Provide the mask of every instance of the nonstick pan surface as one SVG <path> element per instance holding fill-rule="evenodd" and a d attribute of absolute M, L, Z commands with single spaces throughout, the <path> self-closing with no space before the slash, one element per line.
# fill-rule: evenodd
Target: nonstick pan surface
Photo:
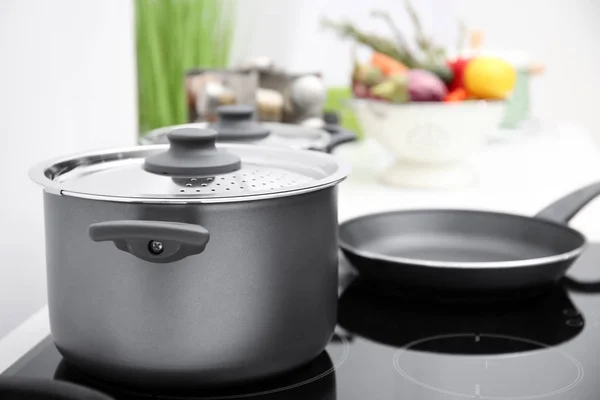
<path fill-rule="evenodd" d="M 464 210 L 429 210 L 395 211 L 364 216 L 343 223 L 340 227 L 340 245 L 345 255 L 363 276 L 394 284 L 423 286 L 453 290 L 481 291 L 511 289 L 549 284 L 561 278 L 572 263 L 584 249 L 586 241 L 582 234 L 565 225 L 573 215 L 600 193 L 600 183 L 595 183 L 572 193 L 555 202 L 533 217 L 502 213 Z"/>

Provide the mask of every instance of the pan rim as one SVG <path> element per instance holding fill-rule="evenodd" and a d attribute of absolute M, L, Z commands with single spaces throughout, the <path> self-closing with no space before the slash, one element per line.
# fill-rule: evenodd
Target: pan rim
<path fill-rule="evenodd" d="M 587 246 L 587 239 L 582 233 L 568 226 L 548 220 L 540 219 L 523 215 L 502 212 L 464 209 L 413 209 L 378 212 L 355 217 L 342 222 L 339 227 L 339 247 L 345 252 L 375 261 L 379 261 L 406 264 L 425 267 L 436 268 L 477 269 L 490 268 L 515 268 L 539 266 L 573 259 L 579 256 Z M 388 215 L 423 213 L 458 213 L 470 214 L 492 214 L 498 216 L 506 216 L 526 220 L 530 222 L 545 224 L 564 230 L 580 238 L 582 244 L 573 250 L 549 256 L 521 260 L 470 262 L 445 261 L 427 260 L 405 257 L 391 256 L 359 249 L 349 244 L 343 239 L 342 231 L 350 225 L 366 219 Z"/>

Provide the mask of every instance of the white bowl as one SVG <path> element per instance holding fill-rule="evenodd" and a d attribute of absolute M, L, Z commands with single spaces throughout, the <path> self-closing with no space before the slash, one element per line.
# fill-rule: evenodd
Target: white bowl
<path fill-rule="evenodd" d="M 386 183 L 396 186 L 443 187 L 464 186 L 473 182 L 475 177 L 468 167 L 467 163 L 471 156 L 483 146 L 487 137 L 497 129 L 504 115 L 506 105 L 505 101 L 470 101 L 446 103 L 442 102 L 425 102 L 402 104 L 394 104 L 370 100 L 354 99 L 353 105 L 365 136 L 374 138 L 394 155 L 398 161 L 381 177 Z"/>

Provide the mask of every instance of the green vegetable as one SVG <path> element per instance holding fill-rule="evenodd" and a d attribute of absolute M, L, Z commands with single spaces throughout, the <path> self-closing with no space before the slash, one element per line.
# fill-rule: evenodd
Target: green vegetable
<path fill-rule="evenodd" d="M 184 77 L 186 70 L 199 67 L 220 68 L 227 66 L 234 22 L 234 3 L 230 0 L 135 0 L 136 20 L 136 40 L 138 79 L 138 107 L 140 132 L 144 133 L 155 128 L 187 122 L 187 109 Z"/>
<path fill-rule="evenodd" d="M 366 85 L 371 86 L 375 85 L 381 82 L 384 78 L 383 74 L 378 68 L 374 67 L 370 67 L 366 72 L 365 76 L 364 77 L 364 81 L 363 81 Z"/>
<path fill-rule="evenodd" d="M 394 103 L 405 103 L 409 101 L 408 83 L 408 79 L 406 75 L 395 75 L 371 88 L 371 93 L 376 96 L 390 101 Z"/>
<path fill-rule="evenodd" d="M 359 82 L 361 82 L 368 86 L 378 85 L 383 79 L 383 73 L 376 67 L 370 65 L 366 65 L 361 75 L 357 77 Z"/>
<path fill-rule="evenodd" d="M 341 38 L 349 38 L 359 43 L 371 48 L 376 52 L 387 55 L 403 63 L 408 67 L 413 67 L 412 57 L 407 49 L 397 47 L 393 41 L 381 36 L 367 33 L 358 29 L 351 22 L 337 22 L 324 18 L 321 22 L 322 27 L 331 29 L 337 33 Z"/>
<path fill-rule="evenodd" d="M 435 45 L 431 38 L 426 35 L 417 13 L 410 0 L 405 0 L 405 8 L 412 22 L 415 35 L 416 42 L 419 48 L 425 57 L 424 64 L 440 64 L 445 62 L 446 57 L 446 53 L 444 48 Z"/>
<path fill-rule="evenodd" d="M 436 75 L 439 78 L 446 84 L 452 82 L 454 75 L 452 70 L 448 66 L 444 65 L 427 65 L 420 68 L 429 71 Z"/>
<path fill-rule="evenodd" d="M 388 27 L 392 32 L 394 36 L 395 41 L 398 48 L 402 49 L 405 56 L 405 60 L 396 60 L 401 62 L 408 67 L 413 67 L 418 65 L 418 61 L 412 53 L 409 46 L 407 41 L 403 34 L 394 22 L 389 13 L 379 10 L 375 10 L 371 12 L 371 16 L 375 18 L 379 18 L 383 20 L 388 26 Z"/>
<path fill-rule="evenodd" d="M 417 51 L 412 50 L 406 37 L 393 20 L 388 12 L 380 10 L 371 11 L 371 16 L 380 20 L 386 25 L 393 35 L 389 38 L 364 32 L 347 20 L 338 22 L 327 19 L 322 19 L 322 25 L 338 33 L 343 39 L 353 39 L 355 42 L 371 48 L 376 53 L 381 53 L 398 61 L 410 69 L 426 69 L 433 72 L 446 82 L 450 80 L 450 73 L 445 64 L 447 57 L 445 48 L 436 44 L 430 36 L 425 31 L 418 15 L 410 0 L 405 0 L 405 10 L 412 24 Z M 433 69 L 427 65 L 437 65 L 439 69 Z"/>
<path fill-rule="evenodd" d="M 363 83 L 368 86 L 372 86 L 377 84 L 381 82 L 384 77 L 382 72 L 378 68 L 368 64 L 359 64 L 355 66 L 353 76 L 353 80 L 359 82 Z"/>

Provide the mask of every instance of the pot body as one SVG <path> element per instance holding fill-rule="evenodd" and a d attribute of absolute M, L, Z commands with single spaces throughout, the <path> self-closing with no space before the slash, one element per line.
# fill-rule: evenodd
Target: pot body
<path fill-rule="evenodd" d="M 249 381 L 274 375 L 304 364 L 322 352 L 332 335 L 336 322 L 337 292 L 337 220 L 336 187 L 328 187 L 309 193 L 279 198 L 233 203 L 211 204 L 150 204 L 106 202 L 44 193 L 49 309 L 52 335 L 58 349 L 66 359 L 84 372 L 99 378 L 131 385 L 166 387 L 207 385 Z M 94 223 L 119 220 L 144 220 L 182 222 L 201 225 L 209 231 L 210 239 L 204 252 L 169 263 L 157 263 L 145 261 L 115 247 L 112 242 L 93 242 L 88 235 L 88 227 Z"/>

